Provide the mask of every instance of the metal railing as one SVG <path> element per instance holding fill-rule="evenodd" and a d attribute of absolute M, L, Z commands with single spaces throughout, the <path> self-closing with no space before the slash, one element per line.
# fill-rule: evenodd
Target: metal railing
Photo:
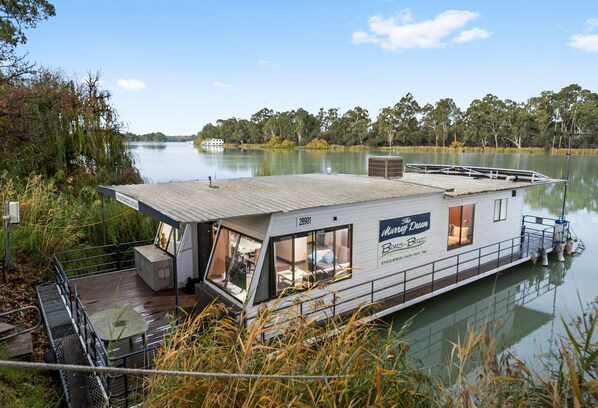
<path fill-rule="evenodd" d="M 145 245 L 153 242 L 153 240 L 138 241 L 120 244 L 115 244 L 65 251 L 53 254 L 53 258 L 54 264 L 56 269 L 60 269 L 68 278 L 89 276 L 99 274 L 133 268 L 134 266 L 134 249 L 136 246 Z"/>
<path fill-rule="evenodd" d="M 31 305 L 32 306 L 27 306 L 11 310 L 7 312 L 0 313 L 0 318 L 8 317 L 14 314 L 27 311 L 28 310 L 34 310 L 36 313 L 36 323 L 31 327 L 20 329 L 16 329 L 13 333 L 0 337 L 0 341 L 4 341 L 17 336 L 30 332 L 34 330 L 41 325 L 41 314 L 39 308 Z"/>
<path fill-rule="evenodd" d="M 134 242 L 73 250 L 55 253 L 53 257 L 57 287 L 71 316 L 78 334 L 84 344 L 84 348 L 91 364 L 97 367 L 133 367 L 129 362 L 141 360 L 145 368 L 153 367 L 152 360 L 147 358 L 158 346 L 149 347 L 142 350 L 133 352 L 118 356 L 113 356 L 95 329 L 75 286 L 71 284 L 70 278 L 89 276 L 134 268 L 134 247 L 151 243 L 151 239 Z M 136 383 L 126 375 L 101 375 L 97 377 L 110 401 L 116 401 L 120 404 L 128 405 L 131 393 L 139 391 L 141 387 L 140 382 Z M 114 392 L 115 388 L 123 389 L 119 392 Z"/>
<path fill-rule="evenodd" d="M 284 297 L 273 312 L 280 314 L 296 307 L 301 315 L 323 319 L 341 316 L 354 310 L 360 305 L 373 305 L 385 302 L 395 305 L 400 305 L 479 275 L 522 262 L 530 257 L 532 250 L 539 253 L 543 250 L 549 252 L 553 249 L 554 228 L 543 224 L 536 227 L 530 222 L 523 230 L 520 236 L 446 257 L 441 259 L 364 282 L 316 294 L 309 290 L 304 297 L 294 297 L 291 302 L 284 302 Z M 256 316 L 245 316 L 242 323 L 248 325 Z M 265 328 L 267 329 L 284 323 L 279 321 Z M 264 338 L 271 333 L 265 330 Z M 376 308 L 370 310 L 375 313 Z"/>
<path fill-rule="evenodd" d="M 110 344 L 107 349 L 105 342 L 99 336 L 91 321 L 89 314 L 88 314 L 75 286 L 74 291 L 72 304 L 74 309 L 73 319 L 79 336 L 84 344 L 84 349 L 92 365 L 98 367 L 140 368 L 138 364 L 131 364 L 143 361 L 142 368 L 153 368 L 153 359 L 147 357 L 152 355 L 159 345 L 145 348 L 141 350 L 117 356 L 111 355 Z M 115 401 L 128 407 L 130 394 L 139 392 L 143 386 L 140 381 L 135 382 L 128 374 L 111 375 L 113 374 L 98 375 L 98 377 L 111 403 Z M 118 393 L 115 389 L 121 389 Z"/>

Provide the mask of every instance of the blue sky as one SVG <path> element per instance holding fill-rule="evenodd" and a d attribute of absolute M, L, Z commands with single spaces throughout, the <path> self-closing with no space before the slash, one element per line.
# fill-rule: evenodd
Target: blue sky
<path fill-rule="evenodd" d="M 500 98 L 523 102 L 545 90 L 557 91 L 573 83 L 598 93 L 598 1 L 512 0 L 457 1 L 409 0 L 329 0 L 277 1 L 213 0 L 196 1 L 118 0 L 49 0 L 56 6 L 56 16 L 27 31 L 28 43 L 18 49 L 41 66 L 60 69 L 68 76 L 80 80 L 90 73 L 100 72 L 103 88 L 112 91 L 113 102 L 128 130 L 138 134 L 160 131 L 168 135 L 188 135 L 197 133 L 205 124 L 232 117 L 246 119 L 264 107 L 277 111 L 303 108 L 314 114 L 321 108 L 340 108 L 341 113 L 357 106 L 367 109 L 374 120 L 383 107 L 393 105 L 410 92 L 421 105 L 452 97 L 461 109 L 490 92 Z"/>

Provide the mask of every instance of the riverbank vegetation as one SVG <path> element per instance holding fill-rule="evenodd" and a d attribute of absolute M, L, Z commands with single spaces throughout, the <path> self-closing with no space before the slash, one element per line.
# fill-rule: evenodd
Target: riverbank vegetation
<path fill-rule="evenodd" d="M 544 91 L 524 102 L 502 100 L 495 95 L 489 94 L 474 100 L 464 109 L 459 108 L 451 97 L 421 105 L 410 92 L 404 96 L 393 106 L 383 107 L 375 118 L 365 109 L 359 106 L 342 113 L 339 108 L 321 109 L 314 114 L 300 108 L 292 111 L 276 112 L 268 108 L 261 109 L 248 119 L 232 118 L 218 120 L 215 124 L 206 124 L 198 134 L 198 142 L 204 139 L 219 138 L 230 144 L 266 144 L 274 138 L 301 146 L 307 145 L 314 139 L 322 140 L 330 145 L 384 147 L 427 146 L 441 147 L 458 146 L 484 149 L 489 147 L 510 149 L 537 148 L 544 149 L 567 148 L 570 134 L 573 148 L 598 148 L 598 94 L 572 83 L 558 91 Z"/>
<path fill-rule="evenodd" d="M 38 284 L 53 278 L 51 258 L 54 251 L 102 244 L 102 206 L 106 219 L 118 221 L 107 224 L 106 237 L 108 242 L 127 242 L 142 236 L 146 238 L 155 232 L 155 224 L 138 213 L 108 200 L 103 204 L 95 186 L 101 184 L 137 183 L 142 181 L 135 167 L 133 158 L 127 150 L 118 116 L 112 105 L 110 93 L 101 88 L 99 75 L 91 74 L 82 80 L 67 77 L 62 71 L 35 67 L 15 52 L 16 45 L 27 42 L 23 31 L 54 15 L 54 7 L 45 0 L 0 2 L 0 141 L 0 208 L 3 212 L 5 202 L 16 201 L 20 203 L 21 225 L 10 229 L 11 265 L 4 269 L 5 257 L 0 257 L 1 274 L 0 313 L 33 304 L 37 298 L 35 289 Z M 20 372 L 3 368 L 0 372 L 0 406 L 60 406 L 62 390 L 53 378 L 42 372 Z M 40 361 L 49 346 L 45 331 L 39 328 L 33 332 L 33 360 Z M 16 323 L 31 327 L 36 323 L 26 314 Z M 5 232 L 0 235 L 0 246 L 4 255 Z"/>
<path fill-rule="evenodd" d="M 216 319 L 222 312 L 214 307 L 187 321 L 166 340 L 155 361 L 158 370 L 232 374 L 231 378 L 217 377 L 173 377 L 151 376 L 146 379 L 146 394 L 144 406 L 248 406 L 272 407 L 287 406 L 307 407 L 392 406 L 419 407 L 441 406 L 450 407 L 515 407 L 570 407 L 595 406 L 598 402 L 598 345 L 595 332 L 598 315 L 597 302 L 593 301 L 578 319 L 567 325 L 567 337 L 559 338 L 553 354 L 546 353 L 534 368 L 508 351 L 497 350 L 492 329 L 468 332 L 460 341 L 452 345 L 451 361 L 447 361 L 447 377 L 441 378 L 426 374 L 409 357 L 409 345 L 404 337 L 409 325 L 395 330 L 375 324 L 359 322 L 359 311 L 342 325 L 330 321 L 324 328 L 313 320 L 305 319 L 297 310 L 289 312 L 289 326 L 277 337 L 263 343 L 259 338 L 271 328 L 273 308 L 265 308 L 260 316 L 244 329 L 228 319 Z M 322 378 L 292 379 L 284 377 L 294 375 L 317 376 Z"/>

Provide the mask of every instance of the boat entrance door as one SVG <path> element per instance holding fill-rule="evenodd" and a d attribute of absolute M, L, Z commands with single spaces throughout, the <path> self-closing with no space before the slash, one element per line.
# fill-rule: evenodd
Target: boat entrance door
<path fill-rule="evenodd" d="M 214 230 L 212 222 L 208 222 L 204 223 L 197 223 L 197 230 L 197 268 L 196 275 L 199 279 L 199 281 L 203 281 L 208 263 L 214 240 Z"/>

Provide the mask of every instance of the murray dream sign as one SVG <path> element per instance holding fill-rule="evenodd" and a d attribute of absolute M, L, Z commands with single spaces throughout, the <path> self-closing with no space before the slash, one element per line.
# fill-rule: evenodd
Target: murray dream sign
<path fill-rule="evenodd" d="M 427 252 L 426 245 L 428 238 L 428 232 L 430 228 L 430 212 L 390 219 L 382 220 L 381 219 L 379 229 L 378 260 L 378 266 L 382 266 L 424 254 Z"/>

